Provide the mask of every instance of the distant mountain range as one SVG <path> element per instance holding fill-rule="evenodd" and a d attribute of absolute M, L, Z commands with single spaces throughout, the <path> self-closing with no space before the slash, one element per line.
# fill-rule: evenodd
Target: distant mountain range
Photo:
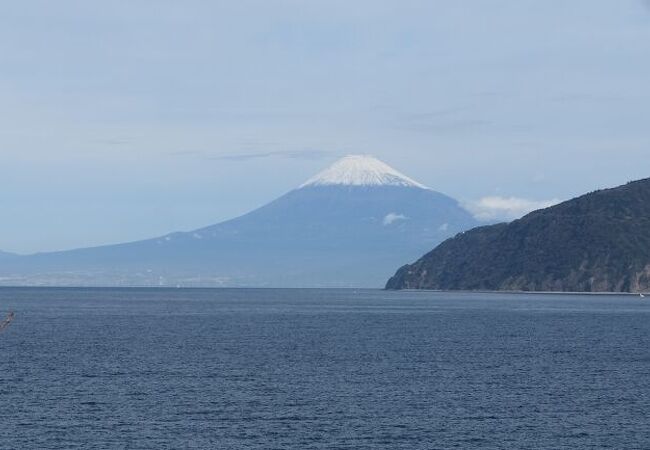
<path fill-rule="evenodd" d="M 477 228 L 447 240 L 415 263 L 401 268 L 387 284 L 388 289 L 486 290 L 603 292 L 640 292 L 650 290 L 650 179 L 644 179 L 616 188 L 594 192 L 547 209 L 536 211 L 511 223 Z"/>
<path fill-rule="evenodd" d="M 17 256 L 11 253 L 0 251 L 0 260 L 4 259 L 8 259 Z"/>
<path fill-rule="evenodd" d="M 337 162 L 296 189 L 261 208 L 236 219 L 188 232 L 179 232 L 148 240 L 115 245 L 0 259 L 0 283 L 16 285 L 100 285 L 111 286 L 134 285 L 192 286 L 357 287 L 380 287 L 399 264 L 418 257 L 443 240 L 477 225 L 476 220 L 453 199 L 430 189 L 369 156 L 349 156 Z"/>

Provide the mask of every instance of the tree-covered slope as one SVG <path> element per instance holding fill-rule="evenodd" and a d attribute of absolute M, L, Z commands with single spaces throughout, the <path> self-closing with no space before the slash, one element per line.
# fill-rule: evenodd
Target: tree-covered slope
<path fill-rule="evenodd" d="M 600 292 L 634 292 L 650 290 L 650 179 L 645 179 L 612 189 L 597 191 L 547 209 L 536 211 L 512 223 L 477 228 L 461 234 L 444 242 L 414 264 L 402 267 L 387 284 L 388 289 L 493 290 Z"/>

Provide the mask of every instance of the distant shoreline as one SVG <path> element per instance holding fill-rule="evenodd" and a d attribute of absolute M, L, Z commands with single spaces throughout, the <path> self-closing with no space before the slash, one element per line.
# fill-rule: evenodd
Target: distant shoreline
<path fill-rule="evenodd" d="M 506 290 L 502 291 L 496 290 L 441 290 L 419 289 L 404 289 L 400 290 L 388 290 L 395 292 L 419 292 L 452 293 L 459 293 L 492 294 L 508 294 L 519 295 L 524 294 L 547 295 L 609 295 L 632 296 L 638 297 L 641 294 L 645 295 L 650 293 L 641 292 L 637 293 L 625 292 L 592 292 L 584 291 L 586 292 L 564 291 L 516 291 Z"/>
<path fill-rule="evenodd" d="M 543 295 L 562 295 L 585 296 L 630 296 L 639 297 L 641 294 L 646 295 L 650 295 L 650 293 L 612 292 L 535 291 L 509 291 L 487 290 L 442 290 L 420 289 L 410 289 L 392 290 L 383 288 L 361 287 L 241 287 L 193 286 L 96 286 L 31 286 L 23 285 L 13 286 L 7 285 L 5 286 L 0 286 L 0 290 L 7 289 L 48 289 L 63 290 L 70 289 L 79 290 L 83 289 L 90 290 L 199 290 L 337 290 L 360 291 L 381 291 L 398 293 L 402 292 L 407 293 L 476 294 Z"/>

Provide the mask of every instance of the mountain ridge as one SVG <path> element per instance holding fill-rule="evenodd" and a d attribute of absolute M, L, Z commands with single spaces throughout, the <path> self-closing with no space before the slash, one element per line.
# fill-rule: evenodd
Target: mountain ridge
<path fill-rule="evenodd" d="M 350 173 L 343 172 L 342 179 L 350 183 L 314 184 L 304 185 L 240 217 L 187 232 L 176 232 L 145 240 L 106 246 L 32 255 L 0 265 L 0 277 L 15 284 L 150 285 L 242 286 L 267 287 L 381 287 L 399 262 L 418 257 L 432 246 L 460 231 L 475 226 L 478 222 L 456 200 L 430 189 L 409 185 L 377 184 L 377 163 L 364 157 L 363 161 L 371 163 L 367 172 L 357 165 Z M 364 184 L 357 182 L 369 179 L 373 182 Z M 393 174 L 382 167 L 382 173 Z"/>
<path fill-rule="evenodd" d="M 386 284 L 387 289 L 487 290 L 554 291 L 583 292 L 634 292 L 650 290 L 650 177 L 614 188 L 595 191 L 546 209 L 535 211 L 511 223 L 480 227 L 460 234 L 444 242 L 416 262 L 401 268 Z"/>

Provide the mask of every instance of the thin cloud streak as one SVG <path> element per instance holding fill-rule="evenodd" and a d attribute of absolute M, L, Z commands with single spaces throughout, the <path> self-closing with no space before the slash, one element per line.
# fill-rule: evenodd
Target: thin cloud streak
<path fill-rule="evenodd" d="M 328 151 L 314 150 L 313 151 L 307 150 L 308 151 L 276 151 L 252 153 L 240 154 L 229 154 L 208 156 L 208 159 L 212 160 L 231 161 L 247 161 L 259 159 L 276 158 L 280 158 L 302 160 L 318 160 L 331 157 L 333 153 Z"/>

